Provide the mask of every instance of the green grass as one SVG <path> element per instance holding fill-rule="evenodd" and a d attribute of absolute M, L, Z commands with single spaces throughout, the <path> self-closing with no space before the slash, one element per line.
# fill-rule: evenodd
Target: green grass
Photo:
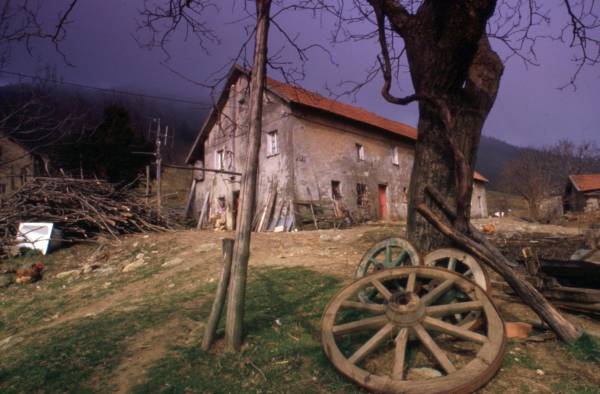
<path fill-rule="evenodd" d="M 600 339 L 597 338 L 584 333 L 582 337 L 573 344 L 563 344 L 564 348 L 573 356 L 577 359 L 583 361 L 590 362 L 594 362 L 600 365 Z"/>
<path fill-rule="evenodd" d="M 552 392 L 558 393 L 573 394 L 596 394 L 600 393 L 600 388 L 594 386 L 582 384 L 577 382 L 577 377 L 572 376 L 562 379 L 560 382 L 552 384 L 551 387 Z"/>
<path fill-rule="evenodd" d="M 158 297 L 141 305 L 132 312 L 112 312 L 91 317 L 87 317 L 50 329 L 38 332 L 0 357 L 0 393 L 38 392 L 41 388 L 44 392 L 98 392 L 100 387 L 108 391 L 109 383 L 106 379 L 124 356 L 127 348 L 126 343 L 129 338 L 149 328 L 161 325 L 173 318 L 183 316 L 198 320 L 196 308 L 189 305 L 206 290 L 200 289 L 193 292 L 167 297 Z"/>
<path fill-rule="evenodd" d="M 338 374 L 332 367 L 321 349 L 319 324 L 322 312 L 327 302 L 341 285 L 336 278 L 299 268 L 261 270 L 255 274 L 248 288 L 245 323 L 247 334 L 243 351 L 239 354 L 206 353 L 200 350 L 200 337 L 192 346 L 175 349 L 170 356 L 165 358 L 149 371 L 150 381 L 135 388 L 134 392 L 166 392 L 170 393 L 193 392 L 225 393 L 236 392 L 300 392 L 304 393 L 319 392 L 354 392 L 358 389 Z M 207 302 L 201 316 L 206 316 L 210 306 Z M 281 327 L 274 322 L 279 319 Z"/>
<path fill-rule="evenodd" d="M 243 351 L 238 354 L 222 354 L 218 350 L 207 353 L 200 350 L 201 335 L 186 341 L 186 345 L 170 349 L 161 360 L 149 368 L 148 381 L 134 388 L 134 392 L 209 392 L 213 393 L 242 392 L 354 392 L 360 390 L 336 372 L 322 351 L 320 340 L 320 317 L 327 302 L 342 285 L 335 277 L 300 268 L 271 269 L 254 270 L 248 287 L 245 322 L 246 334 Z M 130 302 L 136 308 L 127 312 L 113 311 L 81 319 L 38 332 L 0 355 L 0 393 L 36 392 L 110 392 L 114 390 L 110 378 L 116 367 L 125 359 L 129 340 L 149 329 L 160 327 L 170 320 L 185 317 L 200 323 L 205 321 L 210 310 L 214 288 L 214 284 L 175 294 L 157 293 L 143 302 Z"/>

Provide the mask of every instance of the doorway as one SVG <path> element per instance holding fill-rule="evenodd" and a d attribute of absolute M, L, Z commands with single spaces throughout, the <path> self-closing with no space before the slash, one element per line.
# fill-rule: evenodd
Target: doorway
<path fill-rule="evenodd" d="M 380 219 L 385 220 L 387 220 L 388 216 L 387 207 L 387 185 L 381 184 L 379 186 L 378 184 L 379 198 L 379 211 Z"/>

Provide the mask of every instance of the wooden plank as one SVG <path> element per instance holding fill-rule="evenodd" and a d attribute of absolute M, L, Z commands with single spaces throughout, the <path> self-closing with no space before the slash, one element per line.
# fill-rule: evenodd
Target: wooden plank
<path fill-rule="evenodd" d="M 193 179 L 189 194 L 186 203 L 185 209 L 183 215 L 184 218 L 187 218 L 191 209 L 192 204 L 194 200 L 197 181 L 196 179 Z"/>
<path fill-rule="evenodd" d="M 206 327 L 204 333 L 201 347 L 205 351 L 209 350 L 214 340 L 218 323 L 219 323 L 226 297 L 231 271 L 231 265 L 233 253 L 234 240 L 226 238 L 222 240 L 223 262 L 223 266 L 221 272 L 215 297 Z"/>
<path fill-rule="evenodd" d="M 197 228 L 198 230 L 202 229 L 203 222 L 207 214 L 209 197 L 211 192 L 207 192 L 202 206 L 201 212 L 198 219 Z"/>

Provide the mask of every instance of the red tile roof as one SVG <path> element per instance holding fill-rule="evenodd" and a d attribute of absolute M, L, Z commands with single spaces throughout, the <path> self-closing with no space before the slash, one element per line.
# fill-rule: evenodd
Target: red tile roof
<path fill-rule="evenodd" d="M 597 190 L 600 190 L 600 173 L 598 174 L 588 174 L 570 175 L 569 178 L 574 185 L 578 191 L 585 192 Z"/>
<path fill-rule="evenodd" d="M 474 178 L 474 180 L 484 182 L 489 182 L 489 180 L 478 172 L 476 171 L 475 171 L 473 176 Z"/>
<path fill-rule="evenodd" d="M 417 130 L 411 126 L 385 118 L 373 113 L 360 108 L 327 98 L 299 87 L 290 85 L 268 78 L 267 82 L 269 88 L 277 93 L 285 99 L 289 101 L 332 113 L 339 116 L 371 125 L 413 140 L 417 139 Z"/>
<path fill-rule="evenodd" d="M 346 118 L 374 126 L 393 133 L 413 140 L 417 140 L 417 131 L 414 127 L 382 117 L 376 114 L 357 107 L 324 97 L 316 93 L 269 78 L 267 78 L 268 88 L 276 93 L 286 100 L 316 109 L 329 112 Z M 489 180 L 476 171 L 474 173 L 474 179 L 481 182 L 489 182 Z"/>

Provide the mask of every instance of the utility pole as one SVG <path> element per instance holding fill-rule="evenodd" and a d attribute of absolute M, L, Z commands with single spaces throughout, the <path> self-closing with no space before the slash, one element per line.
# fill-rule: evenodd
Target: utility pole
<path fill-rule="evenodd" d="M 156 169 L 157 194 L 157 212 L 160 216 L 161 212 L 161 167 L 162 163 L 161 152 L 161 143 L 162 145 L 161 136 L 161 132 L 160 117 L 157 120 L 157 127 L 155 147 Z"/>

